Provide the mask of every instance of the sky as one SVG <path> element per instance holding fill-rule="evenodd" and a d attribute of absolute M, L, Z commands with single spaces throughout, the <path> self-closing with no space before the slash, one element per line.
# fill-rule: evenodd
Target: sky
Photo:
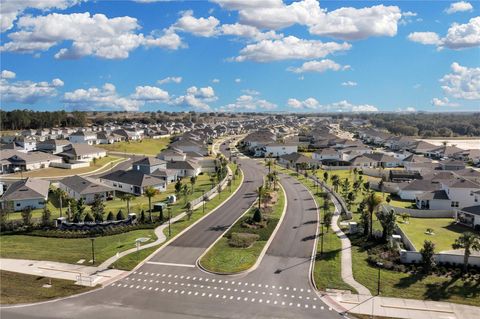
<path fill-rule="evenodd" d="M 127 111 L 158 111 L 301 112 L 409 112 L 480 111 L 480 1 L 394 1 L 238 0 L 185 1 L 147 0 L 126 1 L 48 0 L 0 0 L 1 56 L 0 103 L 1 109 Z"/>

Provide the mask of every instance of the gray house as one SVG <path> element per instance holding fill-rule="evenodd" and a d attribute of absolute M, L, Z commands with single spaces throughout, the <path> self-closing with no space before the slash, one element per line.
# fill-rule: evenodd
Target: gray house
<path fill-rule="evenodd" d="M 102 200 L 105 200 L 110 197 L 114 197 L 115 190 L 107 185 L 97 182 L 90 178 L 76 175 L 74 176 L 67 177 L 59 181 L 59 188 L 65 191 L 69 197 L 77 199 L 83 198 L 86 204 L 92 204 L 95 198 L 95 195 L 99 195 Z"/>
<path fill-rule="evenodd" d="M 25 180 L 14 182 L 5 192 L 1 198 L 2 207 L 6 208 L 9 207 L 15 211 L 20 211 L 28 207 L 34 209 L 43 208 L 48 197 L 50 182 L 45 180 L 39 179 L 28 178 Z"/>

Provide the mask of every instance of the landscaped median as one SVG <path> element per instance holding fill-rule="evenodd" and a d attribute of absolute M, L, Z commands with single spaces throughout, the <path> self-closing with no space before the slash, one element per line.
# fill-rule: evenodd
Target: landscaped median
<path fill-rule="evenodd" d="M 256 204 L 251 208 L 233 224 L 231 228 L 213 245 L 199 261 L 199 265 L 205 270 L 216 273 L 225 274 L 233 274 L 247 271 L 253 267 L 266 250 L 274 232 L 281 221 L 286 210 L 286 196 L 283 188 L 279 183 L 277 189 L 273 185 L 271 189 L 265 186 L 260 190 L 262 198 L 259 208 Z"/>

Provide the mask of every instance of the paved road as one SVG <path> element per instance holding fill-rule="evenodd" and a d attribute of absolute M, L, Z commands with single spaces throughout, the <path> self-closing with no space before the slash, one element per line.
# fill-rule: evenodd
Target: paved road
<path fill-rule="evenodd" d="M 258 269 L 250 273 L 237 276 L 221 276 L 204 273 L 194 266 L 194 262 L 201 254 L 255 199 L 254 190 L 261 179 L 263 168 L 252 160 L 240 160 L 245 174 L 245 183 L 236 194 L 227 203 L 160 252 L 135 272 L 105 288 L 85 295 L 51 303 L 21 308 L 1 309 L 2 318 L 182 318 L 340 318 L 338 314 L 323 304 L 312 289 L 309 280 L 310 261 L 316 234 L 317 213 L 313 199 L 304 186 L 291 177 L 282 176 L 282 184 L 286 190 L 288 203 L 286 216 Z"/>

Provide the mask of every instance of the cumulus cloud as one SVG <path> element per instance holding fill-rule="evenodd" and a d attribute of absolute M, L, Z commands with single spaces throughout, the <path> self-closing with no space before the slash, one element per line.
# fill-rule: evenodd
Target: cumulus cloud
<path fill-rule="evenodd" d="M 296 109 L 315 109 L 319 106 L 319 102 L 314 98 L 310 97 L 305 100 L 301 101 L 297 99 L 293 98 L 288 99 L 287 104 L 287 106 Z"/>
<path fill-rule="evenodd" d="M 167 30 L 160 36 L 150 35 L 146 36 L 137 32 L 140 28 L 137 19 L 126 16 L 122 17 L 110 18 L 102 14 L 91 15 L 87 12 L 83 13 L 62 14 L 54 13 L 44 16 L 26 16 L 19 18 L 17 25 L 19 30 L 8 35 L 10 41 L 5 43 L 0 47 L 0 51 L 25 52 L 30 53 L 38 51 L 45 51 L 66 41 L 72 41 L 72 46 L 60 49 L 54 56 L 58 59 L 72 59 L 90 55 L 96 56 L 108 59 L 123 59 L 128 57 L 130 52 L 140 46 L 149 47 L 159 47 L 175 50 L 182 46 L 181 38 L 171 30 Z"/>
<path fill-rule="evenodd" d="M 64 82 L 58 78 L 54 79 L 50 82 L 44 81 L 40 82 L 26 81 L 18 81 L 12 82 L 11 79 L 15 78 L 15 73 L 4 69 L 1 74 L 2 76 L 0 80 L 0 97 L 2 102 L 13 102 L 29 104 L 33 104 L 43 98 L 54 97 L 58 93 L 57 89 L 63 86 Z"/>
<path fill-rule="evenodd" d="M 252 89 L 245 89 L 241 91 L 247 95 L 260 95 L 260 92 L 257 91 Z"/>
<path fill-rule="evenodd" d="M 329 70 L 336 71 L 349 69 L 351 67 L 348 65 L 342 66 L 339 64 L 329 59 L 324 59 L 320 61 L 318 61 L 314 60 L 303 63 L 302 66 L 297 68 L 291 67 L 286 70 L 296 73 L 313 72 L 322 73 Z"/>
<path fill-rule="evenodd" d="M 452 102 L 446 97 L 442 98 L 434 98 L 431 100 L 431 104 L 434 106 L 441 107 L 456 107 L 460 105 L 457 103 Z"/>
<path fill-rule="evenodd" d="M 182 77 L 178 76 L 179 77 L 167 77 L 163 79 L 157 81 L 158 84 L 161 84 L 174 83 L 178 84 L 182 82 Z"/>
<path fill-rule="evenodd" d="M 238 62 L 242 62 L 248 60 L 259 62 L 264 62 L 294 59 L 309 59 L 322 58 L 335 52 L 349 50 L 352 46 L 347 43 L 325 42 L 317 40 L 310 40 L 300 39 L 294 36 L 290 36 L 277 40 L 263 40 L 257 43 L 247 45 L 240 51 L 239 55 L 233 59 Z"/>
<path fill-rule="evenodd" d="M 62 9 L 62 10 L 75 5 L 82 1 L 80 0 L 13 0 L 6 0 L 1 2 L 0 9 L 0 31 L 4 32 L 12 28 L 15 20 L 28 8 L 33 9 L 44 11 L 55 9 Z"/>
<path fill-rule="evenodd" d="M 256 41 L 259 41 L 267 39 L 279 39 L 284 35 L 278 34 L 272 30 L 266 32 L 262 32 L 257 28 L 253 26 L 246 25 L 237 23 L 233 24 L 223 24 L 220 28 L 221 34 L 225 35 L 229 35 L 246 38 L 252 39 Z"/>
<path fill-rule="evenodd" d="M 448 14 L 452 14 L 458 12 L 472 11 L 473 10 L 473 6 L 468 2 L 464 1 L 458 1 L 460 2 L 451 3 L 450 6 L 444 11 Z"/>
<path fill-rule="evenodd" d="M 358 83 L 354 81 L 346 81 L 341 83 L 342 86 L 353 87 L 358 85 Z"/>
<path fill-rule="evenodd" d="M 216 83 L 214 84 L 219 83 L 220 83 L 220 80 L 216 78 L 215 77 L 212 81 L 212 83 Z"/>
<path fill-rule="evenodd" d="M 71 107 L 75 109 L 89 110 L 100 109 L 112 109 L 130 111 L 138 111 L 140 107 L 145 103 L 141 100 L 136 100 L 129 97 L 123 97 L 118 94 L 114 85 L 110 83 L 106 83 L 100 88 L 94 87 L 86 89 L 77 89 L 71 92 L 66 92 L 63 97 L 63 101 Z"/>
<path fill-rule="evenodd" d="M 242 95 L 237 98 L 235 102 L 220 107 L 220 111 L 244 111 L 265 110 L 271 110 L 276 109 L 277 105 L 264 99 L 260 99 L 257 97 L 250 95 Z"/>
<path fill-rule="evenodd" d="M 214 90 L 211 86 L 204 87 L 199 88 L 195 86 L 187 88 L 185 96 L 184 94 L 170 101 L 169 104 L 173 105 L 193 108 L 197 110 L 206 111 L 211 110 L 209 103 L 216 101 L 218 98 L 215 94 Z"/>
<path fill-rule="evenodd" d="M 267 8 L 280 7 L 284 4 L 282 0 L 210 0 L 213 2 L 217 3 L 223 8 L 230 10 L 252 9 L 259 8 Z"/>
<path fill-rule="evenodd" d="M 242 80 L 239 78 L 237 78 L 233 81 L 236 83 L 241 83 Z"/>
<path fill-rule="evenodd" d="M 194 18 L 192 10 L 188 10 L 183 12 L 182 16 L 178 20 L 172 27 L 173 29 L 178 30 L 185 32 L 191 33 L 197 36 L 207 37 L 211 37 L 217 35 L 217 27 L 220 23 L 220 21 L 211 15 L 207 18 L 199 17 L 201 18 Z"/>
<path fill-rule="evenodd" d="M 2 70 L 1 73 L 1 78 L 4 79 L 12 79 L 16 77 L 16 73 L 12 71 L 6 70 Z"/>
<path fill-rule="evenodd" d="M 132 94 L 131 98 L 135 100 L 149 101 L 154 102 L 152 101 L 159 102 L 165 102 L 169 100 L 169 94 L 168 92 L 157 87 L 149 86 L 137 86 L 134 94 Z"/>
<path fill-rule="evenodd" d="M 451 64 L 452 73 L 447 74 L 440 79 L 441 86 L 445 94 L 446 94 L 455 98 L 469 100 L 480 100 L 480 68 L 469 68 L 461 65 L 456 62 Z"/>
<path fill-rule="evenodd" d="M 416 32 L 409 34 L 408 38 L 409 40 L 427 45 L 436 45 L 440 49 L 447 48 L 457 50 L 480 46 L 480 17 L 475 17 L 470 19 L 468 23 L 463 24 L 453 23 L 449 28 L 445 37 L 441 38 L 437 33 L 431 32 Z"/>

